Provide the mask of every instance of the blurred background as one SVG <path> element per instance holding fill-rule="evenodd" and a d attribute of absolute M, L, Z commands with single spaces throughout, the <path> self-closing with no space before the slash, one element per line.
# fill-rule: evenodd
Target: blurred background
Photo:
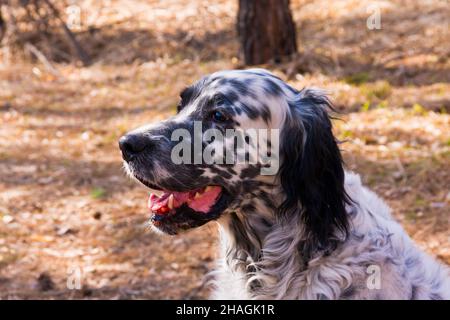
<path fill-rule="evenodd" d="M 359 171 L 364 182 L 387 201 L 396 217 L 419 246 L 445 263 L 450 264 L 450 115 L 450 3 L 445 0 L 370 1 L 362 0 L 261 0 L 164 0 L 82 0 L 78 1 L 32 0 L 0 0 L 0 299 L 34 298 L 53 299 L 206 298 L 209 292 L 203 276 L 214 267 L 217 239 L 215 224 L 209 224 L 182 236 L 162 237 L 150 232 L 146 224 L 149 217 L 146 206 L 148 190 L 124 176 L 117 140 L 126 131 L 146 123 L 163 119 L 174 114 L 180 90 L 203 75 L 219 70 L 257 66 L 267 68 L 298 89 L 308 85 L 328 89 L 343 121 L 335 121 L 335 134 L 346 143 L 341 146 L 348 170 Z"/>

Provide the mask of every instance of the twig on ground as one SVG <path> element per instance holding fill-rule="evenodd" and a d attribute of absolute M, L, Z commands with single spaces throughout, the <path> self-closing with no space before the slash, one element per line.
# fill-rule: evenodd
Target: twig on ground
<path fill-rule="evenodd" d="M 61 77 L 61 75 L 59 71 L 55 68 L 45 56 L 42 52 L 33 45 L 31 43 L 27 42 L 25 45 L 25 49 L 35 56 L 45 67 L 49 72 L 55 76 L 60 77 Z"/>
<path fill-rule="evenodd" d="M 404 183 L 405 182 L 407 181 L 407 175 L 404 167 L 399 157 L 397 155 L 395 158 L 395 163 L 398 169 L 398 172 L 397 172 L 400 178 L 401 177 Z"/>

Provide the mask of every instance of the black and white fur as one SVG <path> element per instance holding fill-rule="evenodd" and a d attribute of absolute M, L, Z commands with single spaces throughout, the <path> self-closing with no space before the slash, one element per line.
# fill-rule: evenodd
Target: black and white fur
<path fill-rule="evenodd" d="M 205 77 L 182 93 L 178 114 L 164 122 L 140 128 L 130 133 L 152 144 L 151 152 L 143 151 L 132 160 L 128 159 L 125 165 L 130 174 L 151 188 L 170 190 L 187 190 L 210 184 L 220 185 L 227 192 L 224 200 L 200 221 L 194 213 L 184 213 L 164 231 L 171 234 L 214 220 L 219 224 L 221 248 L 221 256 L 215 272 L 215 290 L 212 298 L 225 299 L 450 299 L 450 276 L 449 269 L 418 249 L 400 225 L 393 219 L 387 206 L 379 197 L 362 185 L 358 175 L 344 170 L 339 147 L 332 133 L 332 124 L 327 111 L 332 105 L 322 91 L 307 89 L 298 91 L 264 69 L 245 70 L 221 71 Z M 191 130 L 193 120 L 202 120 L 205 128 L 279 128 L 281 132 L 280 158 L 282 163 L 276 176 L 261 176 L 255 165 L 174 165 L 170 160 L 170 132 L 181 127 Z M 230 119 L 225 123 L 215 123 L 208 115 L 218 107 L 225 111 Z M 380 288 L 370 288 L 369 266 L 376 266 L 380 272 Z"/>

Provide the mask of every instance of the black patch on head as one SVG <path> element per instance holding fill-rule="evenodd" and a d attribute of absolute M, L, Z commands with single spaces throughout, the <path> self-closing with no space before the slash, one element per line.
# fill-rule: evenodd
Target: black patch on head
<path fill-rule="evenodd" d="M 273 96 L 278 96 L 282 94 L 283 92 L 282 88 L 274 81 L 269 79 L 264 79 L 264 83 L 263 88 L 266 93 Z"/>
<path fill-rule="evenodd" d="M 239 97 L 246 96 L 251 96 L 255 101 L 257 98 L 249 89 L 245 82 L 235 79 L 228 79 L 224 78 L 219 80 L 219 85 L 230 86 L 230 89 L 225 90 L 224 95 L 224 99 L 228 105 L 230 110 L 231 110 L 236 114 L 241 115 L 243 111 L 249 118 L 254 120 L 260 116 L 267 122 L 270 118 L 270 111 L 268 107 L 263 104 L 260 112 L 256 107 L 247 105 L 241 102 Z"/>
<path fill-rule="evenodd" d="M 243 82 L 239 80 L 235 79 L 227 79 L 227 84 L 233 87 L 240 95 L 244 96 L 249 95 L 249 89 L 247 85 Z"/>
<path fill-rule="evenodd" d="M 194 90 L 193 87 L 188 87 L 184 89 L 183 89 L 181 93 L 180 94 L 180 98 L 185 101 L 183 102 L 188 102 L 193 93 Z"/>
<path fill-rule="evenodd" d="M 352 202 L 344 190 L 344 173 L 343 162 L 337 142 L 332 133 L 332 125 L 326 109 L 333 107 L 326 96 L 318 95 L 310 91 L 303 91 L 296 102 L 290 104 L 291 118 L 287 119 L 283 129 L 280 150 L 282 161 L 279 173 L 280 182 L 286 197 L 279 210 L 282 216 L 295 214 L 299 215 L 305 226 L 307 240 L 302 248 L 306 257 L 318 250 L 331 251 L 335 249 L 340 241 L 335 237 L 338 232 L 346 238 L 348 235 L 349 223 L 345 205 Z"/>
<path fill-rule="evenodd" d="M 243 82 L 247 87 L 247 88 L 251 88 L 255 81 L 255 79 L 251 78 L 247 78 L 242 80 Z"/>
<path fill-rule="evenodd" d="M 238 107 L 234 106 L 232 108 L 237 115 L 241 115 L 242 114 L 242 110 Z"/>
<path fill-rule="evenodd" d="M 201 79 L 192 85 L 184 89 L 180 94 L 180 96 L 181 100 L 177 106 L 177 112 L 179 112 L 187 105 L 197 97 L 209 79 L 209 76 L 206 76 Z"/>
<path fill-rule="evenodd" d="M 261 106 L 261 111 L 260 109 L 261 116 L 266 124 L 267 123 L 270 121 L 271 117 L 271 113 L 269 108 L 266 104 L 262 103 Z"/>
<path fill-rule="evenodd" d="M 251 119 L 253 120 L 258 118 L 260 114 L 259 115 L 259 111 L 255 107 L 246 105 L 242 103 L 239 103 L 239 106 L 244 113 Z"/>
<path fill-rule="evenodd" d="M 231 105 L 235 104 L 239 99 L 239 94 L 237 93 L 233 90 L 227 90 L 224 94 L 225 97 L 228 103 Z"/>
<path fill-rule="evenodd" d="M 177 106 L 177 113 L 181 111 L 189 102 L 192 97 L 194 92 L 194 88 L 192 87 L 187 87 L 180 93 L 180 97 L 181 99 L 178 105 Z"/>

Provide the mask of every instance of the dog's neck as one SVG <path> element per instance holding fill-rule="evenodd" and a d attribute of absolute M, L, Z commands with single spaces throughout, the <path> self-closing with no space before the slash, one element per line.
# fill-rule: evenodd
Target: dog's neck
<path fill-rule="evenodd" d="M 299 250 L 299 245 L 302 240 L 302 227 L 298 219 L 292 218 L 292 221 L 286 221 L 282 224 L 276 217 L 276 208 L 280 201 L 277 195 L 273 196 L 268 194 L 260 193 L 249 202 L 245 202 L 236 210 L 223 216 L 219 221 L 221 232 L 221 239 L 224 258 L 226 263 L 230 269 L 244 273 L 249 283 L 250 295 L 272 297 L 271 293 L 260 291 L 269 289 L 274 286 L 282 286 L 286 280 L 280 278 L 280 274 L 286 274 L 283 270 L 295 270 L 299 272 L 305 268 L 306 261 Z M 256 274 L 259 280 L 250 280 Z M 273 292 L 283 292 L 277 289 Z M 272 286 L 267 284 L 272 282 Z"/>
<path fill-rule="evenodd" d="M 273 185 L 269 188 L 259 188 L 251 191 L 245 199 L 241 199 L 240 203 L 235 208 L 235 210 L 224 215 L 224 218 L 219 221 L 226 235 L 229 239 L 228 243 L 230 251 L 240 251 L 241 256 L 244 251 L 254 261 L 258 261 L 267 236 L 272 231 L 276 223 L 276 211 L 282 200 L 280 196 L 281 192 L 272 192 L 269 190 L 279 190 L 278 186 Z"/>

